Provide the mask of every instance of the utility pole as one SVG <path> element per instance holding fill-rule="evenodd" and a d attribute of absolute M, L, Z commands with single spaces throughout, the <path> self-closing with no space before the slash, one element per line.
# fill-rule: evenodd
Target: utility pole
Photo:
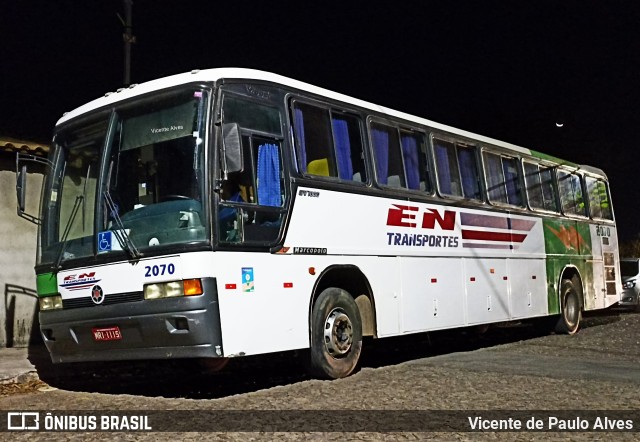
<path fill-rule="evenodd" d="M 120 16 L 121 23 L 122 21 L 124 28 L 123 38 L 124 42 L 124 86 L 127 87 L 131 84 L 131 45 L 135 43 L 136 39 L 132 32 L 132 12 L 133 0 L 123 0 L 125 15 L 124 21 Z"/>

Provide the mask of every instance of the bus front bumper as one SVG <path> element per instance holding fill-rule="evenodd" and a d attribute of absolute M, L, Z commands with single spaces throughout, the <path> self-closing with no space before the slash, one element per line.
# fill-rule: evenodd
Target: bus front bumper
<path fill-rule="evenodd" d="M 223 356 L 219 308 L 215 279 L 203 279 L 203 295 L 122 303 L 104 306 L 100 305 L 85 308 L 40 312 L 39 318 L 42 337 L 54 363 L 69 362 L 186 358 L 214 358 Z M 110 335 L 111 340 L 96 340 L 93 333 L 97 330 L 117 330 L 116 337 Z"/>

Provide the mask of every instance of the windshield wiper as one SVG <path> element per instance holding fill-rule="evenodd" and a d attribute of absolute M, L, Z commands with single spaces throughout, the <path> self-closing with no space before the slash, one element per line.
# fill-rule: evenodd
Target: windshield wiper
<path fill-rule="evenodd" d="M 56 260 L 54 267 L 54 271 L 60 270 L 62 262 L 67 245 L 68 241 L 68 237 L 72 226 L 81 204 L 84 200 L 84 195 L 78 195 L 75 200 L 74 205 L 71 211 L 70 216 L 65 226 L 61 240 L 61 247 Z"/>
<path fill-rule="evenodd" d="M 86 193 L 87 185 L 89 181 L 91 165 L 88 165 L 86 178 L 84 183 L 82 197 L 82 231 L 85 232 L 86 208 L 86 197 L 85 199 Z"/>
<path fill-rule="evenodd" d="M 137 260 L 143 256 L 141 252 L 137 249 L 127 233 L 120 217 L 119 216 L 117 208 L 113 200 L 108 191 L 104 191 L 103 194 L 107 206 L 107 210 L 111 213 L 115 222 L 117 229 L 113 230 L 112 231 L 123 250 L 127 252 L 132 259 Z"/>

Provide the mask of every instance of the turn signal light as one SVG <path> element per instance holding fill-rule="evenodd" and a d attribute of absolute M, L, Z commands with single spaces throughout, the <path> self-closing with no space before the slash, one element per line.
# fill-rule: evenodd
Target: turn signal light
<path fill-rule="evenodd" d="M 190 296 L 199 295 L 203 294 L 202 284 L 200 279 L 191 279 L 183 281 L 184 291 L 184 296 Z"/>
<path fill-rule="evenodd" d="M 146 284 L 143 289 L 145 299 L 159 299 L 184 296 L 191 296 L 204 294 L 203 293 L 202 285 L 200 279 L 189 279 L 191 280 L 164 282 L 165 283 L 158 283 Z"/>

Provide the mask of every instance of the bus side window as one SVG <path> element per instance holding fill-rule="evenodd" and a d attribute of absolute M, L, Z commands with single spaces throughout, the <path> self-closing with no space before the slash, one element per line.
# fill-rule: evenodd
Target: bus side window
<path fill-rule="evenodd" d="M 558 207 L 553 186 L 553 175 L 551 167 L 536 164 L 528 161 L 524 161 L 525 179 L 526 190 L 529 203 L 532 209 L 553 211 L 558 212 Z"/>
<path fill-rule="evenodd" d="M 517 206 L 522 206 L 522 196 L 520 182 L 520 177 L 517 159 L 489 152 L 484 152 L 486 180 L 488 188 L 488 194 L 490 202 L 497 202 Z"/>
<path fill-rule="evenodd" d="M 228 174 L 228 179 L 222 183 L 221 196 L 222 200 L 218 215 L 219 223 L 219 238 L 225 242 L 253 242 L 272 243 L 277 237 L 281 221 L 282 211 L 277 209 L 282 208 L 284 201 L 284 188 L 282 168 L 281 146 L 279 141 L 256 135 L 244 135 L 242 139 L 244 164 L 242 171 Z M 252 204 L 254 208 L 246 204 Z"/>
<path fill-rule="evenodd" d="M 456 153 L 454 144 L 443 140 L 434 139 L 434 150 L 436 162 L 436 167 L 438 186 L 440 191 L 443 195 L 462 196 L 460 182 L 460 178 Z"/>
<path fill-rule="evenodd" d="M 360 125 L 360 121 L 356 116 L 309 104 L 296 102 L 293 107 L 296 150 L 299 171 L 307 175 L 333 177 L 349 181 L 366 182 L 366 176 Z"/>
<path fill-rule="evenodd" d="M 553 185 L 553 171 L 551 167 L 547 167 L 539 166 L 540 178 L 540 183 L 542 191 L 543 201 L 543 208 L 551 211 L 558 212 L 559 210 L 557 201 L 555 197 L 555 193 Z"/>
<path fill-rule="evenodd" d="M 231 202 L 241 202 L 273 207 L 282 207 L 284 198 L 284 189 L 282 173 L 282 162 L 280 142 L 276 140 L 256 135 L 242 135 L 242 143 L 244 163 L 242 171 L 229 174 L 228 180 L 223 183 L 222 199 Z"/>
<path fill-rule="evenodd" d="M 540 172 L 537 164 L 534 164 L 526 161 L 524 162 L 525 178 L 525 184 L 529 203 L 532 209 L 546 209 Z"/>
<path fill-rule="evenodd" d="M 434 149 L 438 181 L 439 187 L 441 194 L 445 195 L 462 197 L 479 200 L 481 199 L 478 170 L 476 158 L 476 147 L 442 140 L 436 138 L 434 141 Z"/>
<path fill-rule="evenodd" d="M 424 135 L 420 133 L 416 133 L 405 131 L 400 131 L 402 151 L 405 167 L 405 173 L 408 189 L 431 192 L 431 188 L 428 176 L 428 168 L 426 158 L 426 145 Z"/>
<path fill-rule="evenodd" d="M 586 216 L 586 209 L 583 197 L 580 175 L 560 170 L 558 173 L 559 190 L 562 209 L 565 214 L 584 216 Z"/>
<path fill-rule="evenodd" d="M 476 155 L 476 146 L 465 146 L 457 145 L 459 166 L 460 173 L 463 192 L 463 196 L 466 198 L 480 200 L 481 198 L 479 182 L 479 176 Z"/>
<path fill-rule="evenodd" d="M 501 159 L 499 155 L 488 152 L 484 152 L 484 158 L 488 197 L 491 202 L 496 202 L 506 204 L 507 202 L 507 197 L 503 172 L 501 165 Z"/>
<path fill-rule="evenodd" d="M 359 119 L 355 116 L 336 112 L 331 112 L 331 118 L 335 150 L 337 161 L 339 178 L 346 180 L 350 180 L 362 182 L 366 182 L 366 178 L 365 166 Z"/>
<path fill-rule="evenodd" d="M 382 185 L 399 188 L 406 187 L 403 162 L 397 130 L 398 129 L 381 124 L 371 123 L 371 136 L 376 167 L 377 177 L 377 181 Z"/>
<path fill-rule="evenodd" d="M 590 177 L 586 177 L 587 190 L 589 197 L 589 202 L 590 214 L 592 218 L 601 219 L 606 219 L 610 220 L 613 219 L 609 201 L 607 184 L 603 181 Z"/>
<path fill-rule="evenodd" d="M 294 108 L 296 151 L 299 170 L 305 174 L 320 176 L 337 176 L 335 163 L 332 152 L 332 142 L 331 127 L 329 117 L 329 112 L 325 109 L 320 108 L 303 103 L 295 103 Z"/>

